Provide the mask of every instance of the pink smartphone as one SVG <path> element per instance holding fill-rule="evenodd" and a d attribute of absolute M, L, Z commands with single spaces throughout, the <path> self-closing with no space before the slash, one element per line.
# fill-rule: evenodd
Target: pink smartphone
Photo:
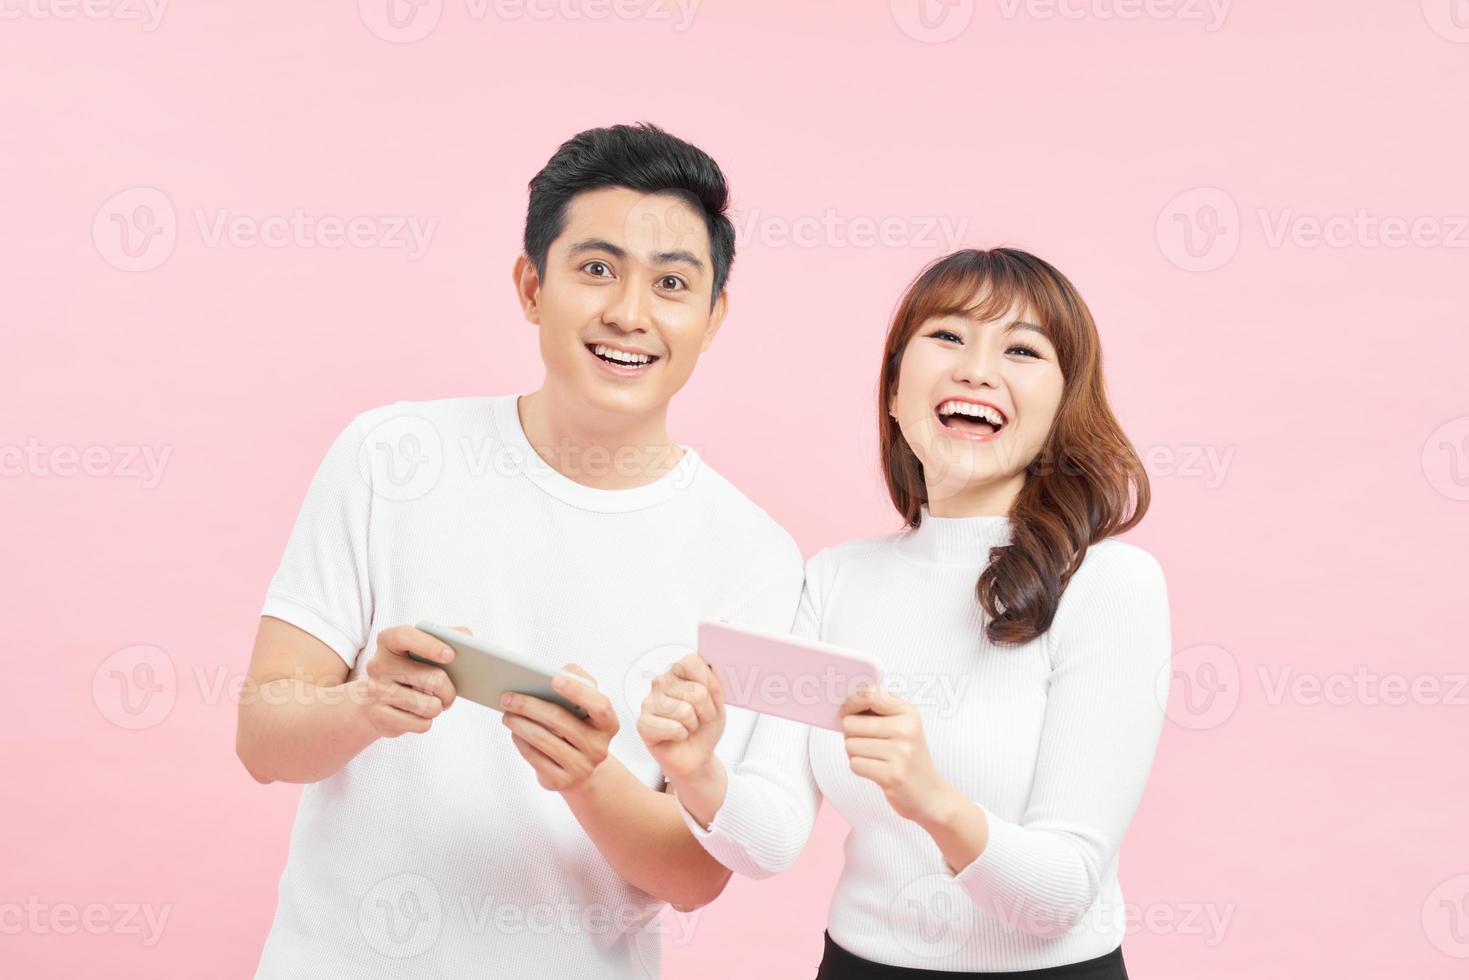
<path fill-rule="evenodd" d="M 841 731 L 840 708 L 847 697 L 864 684 L 881 684 L 882 670 L 871 657 L 842 647 L 712 620 L 703 620 L 698 627 L 698 651 L 719 677 L 726 703 L 836 731 Z"/>

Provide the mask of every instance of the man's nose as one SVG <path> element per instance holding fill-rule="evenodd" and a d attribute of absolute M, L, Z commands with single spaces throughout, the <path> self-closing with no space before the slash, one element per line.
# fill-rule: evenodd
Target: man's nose
<path fill-rule="evenodd" d="M 651 298 L 646 288 L 640 282 L 625 280 L 617 289 L 602 317 L 604 323 L 626 332 L 643 331 L 651 328 Z"/>

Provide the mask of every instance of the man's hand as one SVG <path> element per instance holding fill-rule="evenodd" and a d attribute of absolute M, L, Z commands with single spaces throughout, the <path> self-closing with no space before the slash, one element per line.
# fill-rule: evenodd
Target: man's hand
<path fill-rule="evenodd" d="M 608 745 L 619 730 L 620 724 L 610 700 L 596 688 L 594 678 L 578 665 L 568 664 L 564 669 L 587 679 L 585 684 L 563 677 L 552 678 L 554 691 L 588 712 L 586 721 L 561 706 L 529 695 L 512 693 L 502 696 L 503 724 L 510 729 L 514 745 L 536 772 L 538 781 L 543 788 L 564 793 L 582 788 L 595 771 L 608 757 Z"/>
<path fill-rule="evenodd" d="M 418 662 L 407 656 L 410 652 L 441 665 L 451 662 L 455 652 L 440 640 L 410 625 L 400 625 L 380 630 L 376 649 L 361 677 L 352 682 L 354 698 L 366 720 L 379 737 L 393 738 L 408 732 L 422 734 L 430 729 L 432 721 L 455 701 L 455 689 L 446 672 L 439 667 Z M 452 629 L 472 636 L 469 628 L 460 626 Z"/>

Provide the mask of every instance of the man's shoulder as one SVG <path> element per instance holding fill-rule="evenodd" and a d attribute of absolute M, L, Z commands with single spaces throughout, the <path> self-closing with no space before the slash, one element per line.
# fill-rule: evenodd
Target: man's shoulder
<path fill-rule="evenodd" d="M 711 527 L 732 543 L 748 547 L 752 551 L 765 551 L 778 561 L 802 564 L 801 552 L 793 536 L 765 509 L 748 496 L 701 456 L 697 483 Z"/>
<path fill-rule="evenodd" d="M 398 426 L 410 430 L 415 425 L 426 426 L 440 437 L 468 429 L 478 429 L 492 419 L 496 403 L 510 395 L 494 396 L 463 396 L 426 400 L 401 400 L 365 409 L 357 413 L 353 420 L 363 434 L 386 425 Z"/>

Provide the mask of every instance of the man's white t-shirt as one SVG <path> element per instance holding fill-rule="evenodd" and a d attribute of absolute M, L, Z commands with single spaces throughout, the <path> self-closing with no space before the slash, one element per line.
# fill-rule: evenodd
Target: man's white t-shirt
<path fill-rule="evenodd" d="M 625 490 L 599 490 L 574 481 L 543 461 L 524 436 L 515 395 L 398 403 L 362 412 L 335 439 L 314 478 L 261 611 L 320 637 L 360 677 L 384 627 L 426 620 L 456 626 L 547 666 L 579 663 L 611 698 L 623 724 L 610 750 L 645 786 L 662 788 L 662 775 L 634 728 L 651 677 L 694 648 L 698 620 L 710 617 L 783 632 L 790 629 L 802 587 L 803 559 L 789 534 L 687 447 L 674 468 L 651 483 Z M 598 852 L 559 794 L 541 787 L 494 710 L 460 699 L 424 733 L 376 740 L 331 777 L 304 786 L 257 980 L 290 978 L 657 977 L 660 963 L 660 902 L 625 882 Z M 743 754 L 755 716 L 733 708 L 718 753 L 732 763 Z M 590 457 L 570 465 L 616 467 L 619 461 Z"/>

